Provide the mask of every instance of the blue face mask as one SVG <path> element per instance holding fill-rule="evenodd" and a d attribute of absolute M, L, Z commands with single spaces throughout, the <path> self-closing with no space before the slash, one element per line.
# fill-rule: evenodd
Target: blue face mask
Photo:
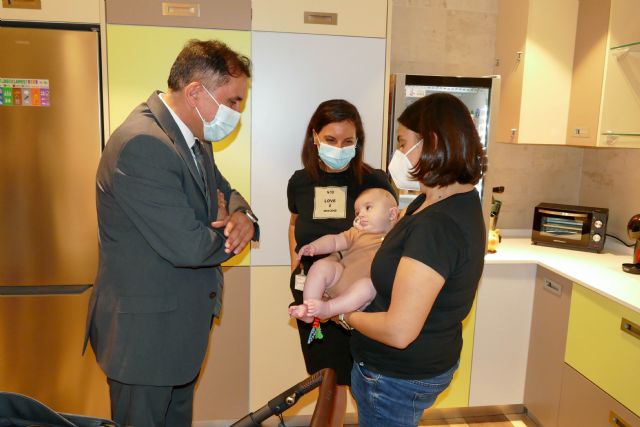
<path fill-rule="evenodd" d="M 318 149 L 318 153 L 321 160 L 330 168 L 334 170 L 339 170 L 344 169 L 355 156 L 356 152 L 356 148 L 355 144 L 347 147 L 341 148 L 336 147 L 320 142 Z"/>
<path fill-rule="evenodd" d="M 234 131 L 240 119 L 240 113 L 223 104 L 218 103 L 214 96 L 203 85 L 202 87 L 206 92 L 214 101 L 219 106 L 215 116 L 211 122 L 206 122 L 196 106 L 196 110 L 203 123 L 203 131 L 205 140 L 214 142 L 222 140 Z"/>

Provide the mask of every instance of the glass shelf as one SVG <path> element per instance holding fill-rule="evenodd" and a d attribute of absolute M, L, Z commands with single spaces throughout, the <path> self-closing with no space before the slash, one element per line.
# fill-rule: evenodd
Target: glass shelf
<path fill-rule="evenodd" d="M 611 47 L 610 50 L 613 54 L 614 53 L 621 51 L 636 52 L 640 52 L 640 41 L 637 42 L 629 43 L 618 46 Z"/>
<path fill-rule="evenodd" d="M 614 132 L 610 131 L 612 132 L 604 132 L 600 134 L 603 136 L 625 136 L 636 137 L 640 137 L 640 133 L 618 133 Z"/>

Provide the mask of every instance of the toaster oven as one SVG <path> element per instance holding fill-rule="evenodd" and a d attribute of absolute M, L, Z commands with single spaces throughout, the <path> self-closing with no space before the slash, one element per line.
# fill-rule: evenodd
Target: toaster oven
<path fill-rule="evenodd" d="M 609 209 L 603 208 L 547 203 L 541 203 L 535 206 L 531 239 L 533 244 L 597 252 L 603 251 L 606 235 L 606 229 Z"/>

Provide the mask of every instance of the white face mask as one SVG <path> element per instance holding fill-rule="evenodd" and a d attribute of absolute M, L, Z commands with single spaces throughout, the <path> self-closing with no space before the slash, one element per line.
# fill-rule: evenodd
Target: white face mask
<path fill-rule="evenodd" d="M 240 119 L 241 114 L 225 105 L 219 103 L 211 93 L 204 86 L 202 86 L 206 92 L 214 101 L 219 106 L 215 116 L 211 122 L 206 122 L 196 106 L 196 110 L 203 123 L 203 131 L 205 140 L 214 142 L 222 140 L 234 131 Z"/>
<path fill-rule="evenodd" d="M 395 184 L 398 189 L 418 191 L 420 190 L 420 186 L 419 182 L 413 179 L 409 173 L 410 170 L 414 168 L 407 156 L 410 153 L 424 141 L 420 140 L 417 144 L 412 147 L 406 154 L 398 149 L 395 151 L 389 164 L 388 169 Z"/>

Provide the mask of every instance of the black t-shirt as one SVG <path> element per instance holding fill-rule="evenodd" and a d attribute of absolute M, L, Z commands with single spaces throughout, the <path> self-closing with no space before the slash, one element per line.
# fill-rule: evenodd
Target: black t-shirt
<path fill-rule="evenodd" d="M 406 349 L 400 350 L 373 340 L 355 331 L 352 335 L 351 346 L 352 354 L 356 362 L 364 362 L 366 367 L 387 376 L 409 379 L 423 379 L 439 375 L 452 367 L 459 358 L 462 346 L 462 321 L 471 309 L 484 264 L 486 234 L 480 200 L 476 190 L 458 194 L 431 205 L 414 215 L 414 211 L 425 201 L 425 194 L 421 195 L 408 207 L 405 215 L 385 238 L 373 261 L 371 273 L 377 295 L 365 312 L 387 311 L 390 305 L 393 283 L 400 259 L 404 256 L 417 260 L 432 268 L 445 278 L 445 282 L 432 308 L 418 337 Z"/>
<path fill-rule="evenodd" d="M 296 171 L 289 180 L 287 189 L 288 205 L 290 212 L 297 215 L 295 228 L 296 252 L 303 246 L 326 234 L 337 234 L 350 228 L 355 218 L 354 204 L 356 199 L 366 188 L 383 188 L 388 190 L 398 199 L 385 173 L 381 170 L 375 169 L 371 172 L 364 172 L 361 184 L 357 183 L 350 168 L 342 172 L 332 173 L 320 171 L 319 182 L 314 182 L 304 169 Z M 315 193 L 315 187 L 346 187 L 346 201 L 345 218 L 314 219 Z"/>

